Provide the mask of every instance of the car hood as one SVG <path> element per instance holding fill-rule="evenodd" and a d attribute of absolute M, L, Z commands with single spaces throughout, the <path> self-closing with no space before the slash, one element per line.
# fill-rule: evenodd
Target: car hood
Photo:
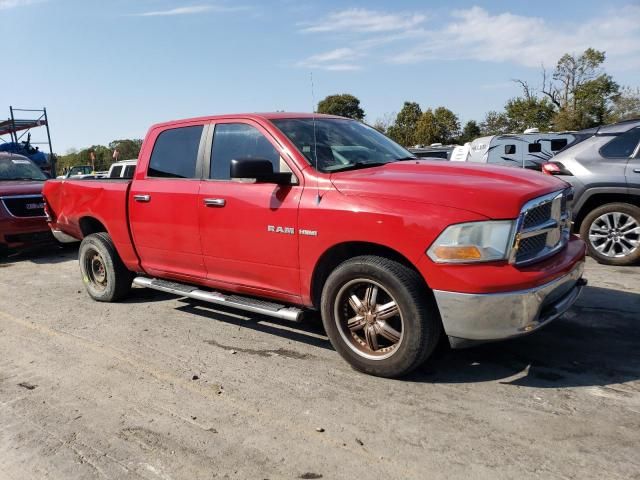
<path fill-rule="evenodd" d="M 474 212 L 492 219 L 508 219 L 517 217 L 524 203 L 533 198 L 568 187 L 564 181 L 541 173 L 510 167 L 502 167 L 482 166 L 458 163 L 454 164 L 438 161 L 414 160 L 393 163 L 381 166 L 332 174 L 331 180 L 336 189 L 346 195 L 352 195 L 403 200 L 452 207 Z"/>
<path fill-rule="evenodd" d="M 0 196 L 26 195 L 35 194 L 41 194 L 43 189 L 44 181 L 16 180 L 0 180 Z"/>

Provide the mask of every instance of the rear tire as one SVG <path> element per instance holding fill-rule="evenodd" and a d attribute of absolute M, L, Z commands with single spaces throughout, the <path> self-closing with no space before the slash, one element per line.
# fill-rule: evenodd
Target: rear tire
<path fill-rule="evenodd" d="M 343 262 L 329 276 L 322 291 L 321 308 L 324 327 L 336 351 L 357 370 L 376 376 L 387 377 L 398 377 L 408 373 L 423 363 L 434 350 L 442 334 L 441 322 L 436 304 L 423 280 L 417 272 L 398 262 L 377 256 L 359 256 Z"/>
<path fill-rule="evenodd" d="M 104 302 L 115 302 L 125 297 L 130 291 L 133 278 L 133 274 L 123 264 L 117 252 L 109 235 L 104 232 L 87 235 L 81 242 L 79 250 L 79 261 L 82 278 L 88 293 L 94 300 Z"/>
<path fill-rule="evenodd" d="M 608 265 L 625 266 L 631 265 L 640 261 L 640 207 L 625 203 L 610 203 L 592 210 L 583 220 L 580 227 L 580 235 L 587 245 L 589 255 L 599 263 Z"/>

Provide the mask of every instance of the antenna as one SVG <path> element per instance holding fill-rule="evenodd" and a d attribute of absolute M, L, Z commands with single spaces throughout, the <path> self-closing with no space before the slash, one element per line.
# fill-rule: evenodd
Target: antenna
<path fill-rule="evenodd" d="M 316 204 L 319 204 L 321 200 L 319 185 L 319 178 L 317 177 L 318 171 L 317 141 L 316 130 L 316 108 L 313 76 L 313 72 L 310 72 L 311 89 L 312 103 L 312 114 L 313 136 L 313 154 L 315 166 L 316 183 L 317 193 L 316 200 Z"/>

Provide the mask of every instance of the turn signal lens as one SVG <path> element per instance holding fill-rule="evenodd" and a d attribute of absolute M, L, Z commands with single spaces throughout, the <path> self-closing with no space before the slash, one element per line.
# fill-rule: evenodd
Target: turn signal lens
<path fill-rule="evenodd" d="M 449 261 L 450 260 L 478 260 L 482 258 L 482 255 L 478 248 L 474 246 L 439 246 L 434 249 L 434 254 L 441 260 Z"/>

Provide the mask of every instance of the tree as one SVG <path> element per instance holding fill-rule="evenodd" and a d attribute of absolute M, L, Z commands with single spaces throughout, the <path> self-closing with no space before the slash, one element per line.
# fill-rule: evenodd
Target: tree
<path fill-rule="evenodd" d="M 393 123 L 393 120 L 396 115 L 395 113 L 385 113 L 383 116 L 375 120 L 375 121 L 371 126 L 383 134 L 386 134 Z"/>
<path fill-rule="evenodd" d="M 479 126 L 475 120 L 470 120 L 464 125 L 462 133 L 458 141 L 463 144 L 472 141 L 480 136 L 481 136 L 481 130 Z"/>
<path fill-rule="evenodd" d="M 318 103 L 317 113 L 337 115 L 361 121 L 364 119 L 365 114 L 364 110 L 360 107 L 360 100 L 355 96 L 348 94 L 337 94 L 335 95 L 329 95 Z"/>
<path fill-rule="evenodd" d="M 606 57 L 605 52 L 589 48 L 579 56 L 568 54 L 563 55 L 558 62 L 551 79 L 547 80 L 547 74 L 543 67 L 543 82 L 542 91 L 557 109 L 554 121 L 555 128 L 569 130 L 582 129 L 601 124 L 611 112 L 614 99 L 619 95 L 619 86 L 609 75 L 603 72 L 602 67 Z"/>
<path fill-rule="evenodd" d="M 404 146 L 408 146 L 415 145 L 417 137 L 416 132 L 417 124 L 421 117 L 422 112 L 418 103 L 405 101 L 403 107 L 397 115 L 394 124 L 389 127 L 387 133 L 392 139 Z"/>
<path fill-rule="evenodd" d="M 484 120 L 480 126 L 482 135 L 495 135 L 509 133 L 509 122 L 506 113 L 493 111 L 489 111 L 486 115 Z"/>
<path fill-rule="evenodd" d="M 459 135 L 460 124 L 457 116 L 450 110 L 444 107 L 439 107 L 434 110 L 429 109 L 424 112 L 417 123 L 415 136 L 417 143 L 428 145 L 435 143 L 440 143 L 447 144 L 452 142 L 454 138 Z"/>
<path fill-rule="evenodd" d="M 535 96 L 530 95 L 523 97 L 517 97 L 509 100 L 505 106 L 505 111 L 507 118 L 508 130 L 512 132 L 522 132 L 528 128 L 537 128 L 543 131 L 548 130 L 554 120 L 555 110 L 553 104 L 545 98 L 540 99 Z"/>
<path fill-rule="evenodd" d="M 615 122 L 635 118 L 640 118 L 640 88 L 633 89 L 629 87 L 622 88 L 620 93 L 613 101 L 613 107 L 608 120 L 610 122 Z"/>
<path fill-rule="evenodd" d="M 121 140 L 115 140 L 109 143 L 109 148 L 113 151 L 117 149 L 119 153 L 119 159 L 122 160 L 131 159 L 135 159 L 138 157 L 142 144 L 142 139 L 125 139 Z"/>

